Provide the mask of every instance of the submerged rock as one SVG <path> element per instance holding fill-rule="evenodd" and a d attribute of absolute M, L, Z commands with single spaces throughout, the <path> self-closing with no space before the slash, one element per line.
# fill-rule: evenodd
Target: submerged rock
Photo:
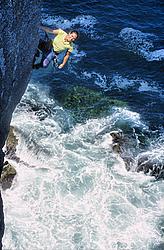
<path fill-rule="evenodd" d="M 99 91 L 89 89 L 89 88 L 79 86 L 75 86 L 77 87 L 74 87 L 64 94 L 62 92 L 62 96 L 58 96 L 58 99 L 60 103 L 62 103 L 63 106 L 71 111 L 73 116 L 76 121 L 81 122 L 87 120 L 85 119 L 90 119 L 100 117 L 109 114 L 113 106 L 120 107 L 124 107 L 128 105 L 124 102 L 119 100 L 113 99 Z"/>
<path fill-rule="evenodd" d="M 2 188 L 5 190 L 11 187 L 12 186 L 12 182 L 16 174 L 16 171 L 14 167 L 7 161 L 4 164 L 4 166 L 2 172 L 0 181 L 1 183 Z"/>

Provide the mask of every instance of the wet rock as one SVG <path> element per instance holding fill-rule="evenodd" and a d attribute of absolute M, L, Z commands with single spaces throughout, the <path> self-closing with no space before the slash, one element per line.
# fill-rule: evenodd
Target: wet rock
<path fill-rule="evenodd" d="M 39 119 L 41 121 L 45 119 L 52 114 L 52 107 L 47 105 L 47 104 L 40 103 L 38 99 L 37 102 L 33 100 L 29 100 L 25 99 L 21 101 L 18 105 L 20 109 L 24 108 L 29 112 L 33 112 Z"/>
<path fill-rule="evenodd" d="M 133 165 L 134 165 L 134 161 L 133 157 L 129 155 L 126 153 L 126 156 L 123 152 L 121 155 L 121 157 L 124 161 L 125 165 L 127 171 L 130 171 L 131 170 Z"/>
<path fill-rule="evenodd" d="M 138 172 L 142 171 L 145 173 L 143 174 L 148 174 L 152 176 L 156 176 L 154 177 L 158 180 L 162 178 L 164 178 L 164 160 L 163 162 L 162 157 L 157 157 L 152 153 L 148 152 L 138 156 L 136 171 Z"/>
<path fill-rule="evenodd" d="M 115 153 L 118 153 L 123 160 L 125 164 L 126 170 L 129 171 L 134 163 L 133 157 L 129 155 L 129 153 L 126 148 L 125 144 L 127 143 L 127 138 L 125 138 L 125 137 L 122 130 L 120 129 L 116 131 L 111 131 L 110 134 L 112 137 L 112 148 Z"/>
<path fill-rule="evenodd" d="M 19 162 L 20 158 L 19 160 L 19 157 L 17 157 L 16 152 L 16 148 L 18 144 L 18 140 L 14 132 L 14 127 L 12 126 L 10 126 L 10 128 L 6 142 L 5 146 L 6 146 L 5 154 L 7 158 L 7 159 L 11 159 L 17 161 L 15 162 Z"/>
<path fill-rule="evenodd" d="M 112 148 L 115 153 L 121 153 L 122 149 L 121 151 L 121 145 L 118 143 L 114 143 L 113 145 L 112 143 Z"/>
<path fill-rule="evenodd" d="M 7 189 L 11 187 L 12 185 L 13 180 L 16 174 L 16 171 L 14 167 L 13 167 L 7 160 L 4 164 L 2 172 L 0 181 L 1 183 L 2 189 L 6 190 Z"/>
<path fill-rule="evenodd" d="M 10 126 L 10 128 L 8 136 L 6 142 L 6 149 L 5 154 L 7 158 L 11 159 L 15 159 L 17 158 L 16 155 L 16 148 L 18 144 L 18 140 L 15 135 L 14 132 L 14 127 L 12 126 Z"/>
<path fill-rule="evenodd" d="M 123 138 L 123 131 L 121 130 L 117 130 L 119 131 L 111 131 L 110 134 L 112 136 L 113 142 L 121 142 Z"/>
<path fill-rule="evenodd" d="M 164 169 L 160 169 L 158 175 L 156 176 L 156 180 L 158 180 L 162 178 L 163 180 L 164 178 Z"/>
<path fill-rule="evenodd" d="M 122 130 L 119 130 L 115 131 L 111 131 L 110 134 L 112 137 L 112 148 L 115 153 L 117 153 L 121 154 L 122 150 L 123 138 L 123 132 Z"/>

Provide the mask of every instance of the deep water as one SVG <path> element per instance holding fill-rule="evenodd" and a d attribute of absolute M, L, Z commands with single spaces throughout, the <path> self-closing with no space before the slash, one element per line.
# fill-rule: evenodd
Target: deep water
<path fill-rule="evenodd" d="M 16 167 L 18 173 L 11 189 L 3 192 L 6 227 L 4 239 L 4 250 L 95 250 L 164 250 L 164 189 L 163 180 L 155 181 L 155 177 L 142 173 L 135 172 L 138 157 L 147 153 L 158 162 L 164 165 L 164 138 L 163 134 L 164 108 L 163 68 L 164 64 L 163 31 L 164 19 L 162 10 L 163 4 L 161 0 L 133 1 L 99 1 L 89 0 L 71 2 L 66 0 L 54 1 L 45 0 L 42 7 L 42 23 L 53 28 L 61 28 L 67 31 L 77 29 L 80 33 L 80 39 L 76 42 L 74 51 L 66 67 L 62 70 L 55 68 L 51 65 L 46 69 L 33 70 L 28 88 L 13 116 L 12 122 L 19 140 L 17 155 L 22 160 L 18 163 L 11 161 Z M 124 136 L 124 155 L 127 159 L 131 159 L 130 171 L 126 170 L 126 163 L 119 154 L 113 152 L 110 131 L 122 129 Z"/>

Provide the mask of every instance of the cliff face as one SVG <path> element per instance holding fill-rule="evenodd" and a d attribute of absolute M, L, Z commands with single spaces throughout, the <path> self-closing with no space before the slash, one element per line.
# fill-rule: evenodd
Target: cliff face
<path fill-rule="evenodd" d="M 16 106 L 19 102 L 26 89 L 32 67 L 32 59 L 39 40 L 37 29 L 40 22 L 40 0 L 0 0 L 0 173 L 1 173 L 3 164 L 4 156 L 2 149 L 4 145 L 9 129 L 12 114 Z M 1 196 L 0 197 L 0 241 L 3 234 L 3 212 Z"/>

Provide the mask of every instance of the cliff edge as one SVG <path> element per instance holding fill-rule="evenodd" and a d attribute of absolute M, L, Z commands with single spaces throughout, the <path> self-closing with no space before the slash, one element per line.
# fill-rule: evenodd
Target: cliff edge
<path fill-rule="evenodd" d="M 32 61 L 38 42 L 39 38 L 38 33 L 38 27 L 40 22 L 41 14 L 40 0 L 0 0 L 0 69 L 0 174 L 2 170 L 4 158 L 4 154 L 2 150 L 5 143 L 9 129 L 12 114 L 16 106 L 19 102 L 26 89 L 32 68 Z M 4 232 L 3 207 L 2 200 L 0 194 L 0 243 Z M 2 249 L 1 242 L 0 244 L 0 249 Z"/>

